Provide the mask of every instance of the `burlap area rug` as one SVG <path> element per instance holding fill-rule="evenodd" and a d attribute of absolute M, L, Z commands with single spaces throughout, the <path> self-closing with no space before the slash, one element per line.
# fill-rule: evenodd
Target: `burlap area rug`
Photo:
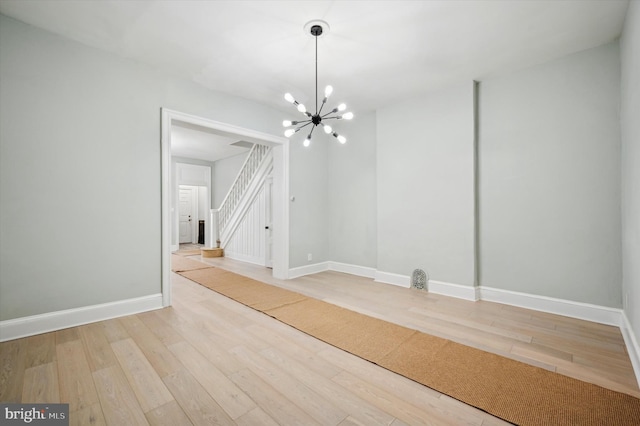
<path fill-rule="evenodd" d="M 191 259 L 180 255 L 172 254 L 171 259 L 171 267 L 172 271 L 176 272 L 180 272 L 199 269 L 210 268 L 210 266 L 196 260 Z"/>
<path fill-rule="evenodd" d="M 640 399 L 507 358 L 371 317 L 315 299 L 192 260 L 202 266 L 176 272 L 181 275 L 245 305 L 253 308 L 332 345 L 507 421 L 521 425 L 640 425 Z"/>

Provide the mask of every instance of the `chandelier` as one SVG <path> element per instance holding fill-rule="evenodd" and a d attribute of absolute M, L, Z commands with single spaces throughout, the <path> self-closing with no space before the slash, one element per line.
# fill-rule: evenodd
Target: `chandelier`
<path fill-rule="evenodd" d="M 289 92 L 284 95 L 285 100 L 289 102 L 307 117 L 303 120 L 297 121 L 283 120 L 283 127 L 289 128 L 283 134 L 288 137 L 311 125 L 309 134 L 303 143 L 305 147 L 309 146 L 311 141 L 312 135 L 316 127 L 321 126 L 326 134 L 330 134 L 336 138 L 340 143 L 344 144 L 347 140 L 344 136 L 337 133 L 330 125 L 325 122 L 328 120 L 349 120 L 353 118 L 353 112 L 344 112 L 347 106 L 343 103 L 323 114 L 323 109 L 329 97 L 333 91 L 332 85 L 326 86 L 322 102 L 318 108 L 318 66 L 317 55 L 318 37 L 329 29 L 328 25 L 325 21 L 315 20 L 305 24 L 305 31 L 309 31 L 311 35 L 315 37 L 315 91 L 316 98 L 314 114 L 310 113 L 303 104 L 297 102 Z M 290 128 L 297 125 L 298 127 Z"/>

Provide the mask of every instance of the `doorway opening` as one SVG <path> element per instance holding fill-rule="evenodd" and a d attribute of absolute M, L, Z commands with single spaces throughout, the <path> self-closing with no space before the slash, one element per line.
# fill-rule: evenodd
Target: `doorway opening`
<path fill-rule="evenodd" d="M 192 245 L 205 246 L 205 234 L 209 227 L 205 226 L 209 215 L 208 196 L 208 188 L 205 186 L 179 185 L 178 190 L 178 237 L 180 247 L 184 248 L 186 244 Z"/>
<path fill-rule="evenodd" d="M 162 160 L 162 254 L 162 284 L 163 306 L 171 306 L 171 292 L 170 269 L 172 248 L 179 244 L 178 233 L 180 226 L 178 206 L 172 200 L 180 200 L 175 173 L 172 169 L 171 136 L 173 127 L 193 126 L 223 137 L 229 137 L 247 143 L 271 146 L 273 158 L 273 178 L 270 187 L 271 191 L 270 222 L 270 253 L 273 278 L 288 279 L 289 253 L 289 144 L 289 140 L 285 138 L 211 120 L 163 108 L 161 112 L 162 116 L 161 146 Z M 206 240 L 206 236 L 210 233 L 205 231 L 205 245 L 210 246 L 211 242 Z M 202 186 L 197 184 L 190 186 Z"/>
<path fill-rule="evenodd" d="M 211 245 L 210 236 L 206 234 L 210 229 L 211 190 L 212 186 L 210 166 L 183 163 L 173 158 L 171 162 L 171 170 L 172 174 L 170 194 L 171 228 L 171 252 L 177 251 L 181 244 L 200 244 L 204 247 Z"/>

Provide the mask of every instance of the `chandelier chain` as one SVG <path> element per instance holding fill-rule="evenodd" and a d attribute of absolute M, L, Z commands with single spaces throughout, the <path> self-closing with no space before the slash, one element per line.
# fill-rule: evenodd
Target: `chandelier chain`
<path fill-rule="evenodd" d="M 318 52 L 317 46 L 318 42 L 318 38 L 316 35 L 315 40 L 315 90 L 316 100 L 315 105 L 316 103 L 316 107 L 315 109 L 317 115 L 318 113 Z"/>

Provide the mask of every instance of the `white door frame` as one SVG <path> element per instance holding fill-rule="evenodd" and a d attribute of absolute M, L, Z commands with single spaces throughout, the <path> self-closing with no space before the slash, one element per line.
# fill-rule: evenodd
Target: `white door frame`
<path fill-rule="evenodd" d="M 161 177 L 161 233 L 162 237 L 161 266 L 163 306 L 171 306 L 170 260 L 171 252 L 171 130 L 174 121 L 192 124 L 208 128 L 223 136 L 236 137 L 248 142 L 271 146 L 273 155 L 273 268 L 272 273 L 274 278 L 287 279 L 289 266 L 289 139 L 286 138 L 211 120 L 167 109 L 161 107 Z"/>

